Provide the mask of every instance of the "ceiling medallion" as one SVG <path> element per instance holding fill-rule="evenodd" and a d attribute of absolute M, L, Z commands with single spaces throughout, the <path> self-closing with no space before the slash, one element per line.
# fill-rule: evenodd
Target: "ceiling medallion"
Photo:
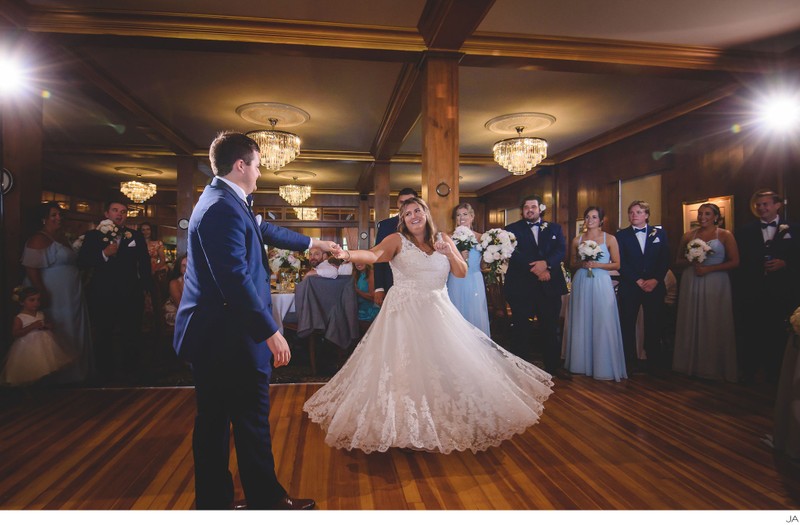
<path fill-rule="evenodd" d="M 533 125 L 533 131 L 540 130 L 550 126 L 555 122 L 555 117 L 541 113 L 517 113 L 497 117 L 487 122 L 484 126 L 491 131 L 504 134 L 510 132 L 510 127 L 517 132 L 517 137 L 501 140 L 494 144 L 493 148 L 494 160 L 514 175 L 524 175 L 544 160 L 547 156 L 547 143 L 544 139 L 533 137 L 523 137 L 522 133 L 527 129 L 531 131 L 526 125 Z"/>
<path fill-rule="evenodd" d="M 271 129 L 250 131 L 245 134 L 259 145 L 261 165 L 271 171 L 277 170 L 295 159 L 299 153 L 301 140 L 297 134 L 274 129 L 280 123 L 282 127 L 292 127 L 306 122 L 310 117 L 308 113 L 298 108 L 286 104 L 267 102 L 256 102 L 240 106 L 235 110 L 241 117 L 249 122 L 264 125 L 269 125 Z"/>
<path fill-rule="evenodd" d="M 154 196 L 157 192 L 157 186 L 153 183 L 143 182 L 140 180 L 143 174 L 152 175 L 157 175 L 163 172 L 156 169 L 141 167 L 125 166 L 114 168 L 118 172 L 130 175 L 134 175 L 138 178 L 132 181 L 128 181 L 120 183 L 120 191 L 134 203 L 140 204 Z"/>

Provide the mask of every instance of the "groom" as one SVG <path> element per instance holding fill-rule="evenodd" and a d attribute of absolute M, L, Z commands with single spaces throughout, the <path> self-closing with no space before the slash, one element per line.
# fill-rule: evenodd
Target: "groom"
<path fill-rule="evenodd" d="M 188 264 L 184 279 L 185 287 L 176 318 L 174 344 L 179 355 L 191 362 L 195 385 L 197 409 L 193 439 L 197 509 L 232 509 L 234 494 L 232 476 L 228 469 L 230 430 L 232 424 L 242 485 L 248 509 L 311 509 L 315 501 L 290 498 L 277 479 L 271 445 L 269 414 L 270 357 L 274 356 L 274 367 L 287 365 L 291 357 L 290 349 L 272 317 L 268 267 L 264 245 L 300 251 L 315 246 L 327 251 L 337 246 L 329 241 L 312 240 L 306 236 L 256 219 L 248 205 L 260 173 L 259 147 L 251 138 L 239 133 L 225 132 L 218 135 L 211 145 L 209 155 L 215 177 L 205 189 L 192 213 L 189 228 Z"/>
<path fill-rule="evenodd" d="M 529 354 L 531 319 L 536 316 L 543 337 L 542 346 L 544 365 L 547 372 L 561 379 L 570 380 L 572 375 L 561 366 L 560 349 L 557 338 L 561 305 L 561 296 L 568 292 L 561 266 L 566 250 L 566 243 L 560 225 L 542 220 L 546 207 L 538 194 L 523 198 L 521 206 L 522 220 L 507 225 L 505 229 L 516 236 L 517 245 L 510 259 L 503 289 L 505 297 L 512 311 L 511 349 L 516 355 L 523 356 Z"/>

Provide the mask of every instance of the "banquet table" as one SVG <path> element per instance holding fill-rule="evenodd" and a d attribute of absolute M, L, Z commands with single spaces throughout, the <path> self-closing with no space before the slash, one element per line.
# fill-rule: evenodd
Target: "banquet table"
<path fill-rule="evenodd" d="M 315 330 L 323 333 L 325 338 L 341 349 L 347 349 L 358 340 L 360 336 L 358 318 L 357 296 L 354 289 L 352 276 L 339 275 L 335 280 L 318 276 L 308 276 L 296 286 L 295 293 L 296 309 L 298 321 L 297 336 L 303 338 L 308 337 Z"/>
<path fill-rule="evenodd" d="M 272 314 L 279 328 L 279 332 L 283 335 L 283 320 L 286 316 L 287 313 L 295 311 L 295 293 L 280 293 L 274 292 L 271 294 L 272 306 Z"/>

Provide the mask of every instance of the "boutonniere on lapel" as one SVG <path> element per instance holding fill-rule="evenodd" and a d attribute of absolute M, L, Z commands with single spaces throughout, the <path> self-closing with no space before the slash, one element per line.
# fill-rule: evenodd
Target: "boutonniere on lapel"
<path fill-rule="evenodd" d="M 649 233 L 649 237 L 653 238 L 656 237 L 657 233 L 657 230 L 654 226 L 650 234 Z"/>
<path fill-rule="evenodd" d="M 256 222 L 258 226 L 260 226 L 263 220 L 263 218 L 261 214 L 257 214 L 255 217 Z"/>
<path fill-rule="evenodd" d="M 791 236 L 789 232 L 790 227 L 789 224 L 780 224 L 776 233 L 776 238 L 779 234 L 782 238 L 787 239 L 791 239 Z"/>
<path fill-rule="evenodd" d="M 543 221 L 541 224 L 540 228 L 540 232 L 545 230 L 549 225 L 549 223 Z"/>
<path fill-rule="evenodd" d="M 133 236 L 131 232 L 130 231 L 126 231 L 124 234 L 124 238 L 127 240 L 130 240 Z"/>

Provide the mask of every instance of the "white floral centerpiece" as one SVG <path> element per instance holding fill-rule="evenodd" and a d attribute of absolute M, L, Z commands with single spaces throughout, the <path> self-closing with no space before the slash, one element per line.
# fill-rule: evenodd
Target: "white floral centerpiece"
<path fill-rule="evenodd" d="M 577 253 L 582 261 L 597 261 L 603 252 L 601 246 L 595 241 L 591 240 L 587 240 L 580 243 L 577 249 Z M 592 268 L 588 268 L 588 278 L 594 278 Z"/>
<path fill-rule="evenodd" d="M 700 239 L 693 239 L 687 243 L 685 251 L 685 258 L 691 263 L 702 263 L 708 257 L 706 256 L 714 253 L 710 246 L 704 241 Z"/>
<path fill-rule="evenodd" d="M 482 235 L 481 242 L 477 244 L 477 248 L 482 254 L 482 259 L 488 266 L 489 270 L 486 275 L 486 279 L 489 284 L 496 284 L 498 281 L 498 276 L 506 273 L 508 266 L 508 260 L 512 255 L 517 244 L 515 234 L 499 228 L 494 228 L 487 231 Z"/>
<path fill-rule="evenodd" d="M 472 248 L 478 244 L 477 238 L 472 230 L 466 226 L 458 226 L 453 233 L 452 238 L 458 250 L 464 255 L 464 252 L 469 252 Z M 468 260 L 468 256 L 464 256 L 464 260 Z"/>
<path fill-rule="evenodd" d="M 109 219 L 105 219 L 100 222 L 96 229 L 101 232 L 103 236 L 102 240 L 109 244 L 114 243 L 118 241 L 118 234 L 119 230 L 117 226 Z"/>
<path fill-rule="evenodd" d="M 291 250 L 275 248 L 271 248 L 268 253 L 269 266 L 272 271 L 277 274 L 283 269 L 299 270 L 301 265 L 301 258 L 297 257 Z"/>

